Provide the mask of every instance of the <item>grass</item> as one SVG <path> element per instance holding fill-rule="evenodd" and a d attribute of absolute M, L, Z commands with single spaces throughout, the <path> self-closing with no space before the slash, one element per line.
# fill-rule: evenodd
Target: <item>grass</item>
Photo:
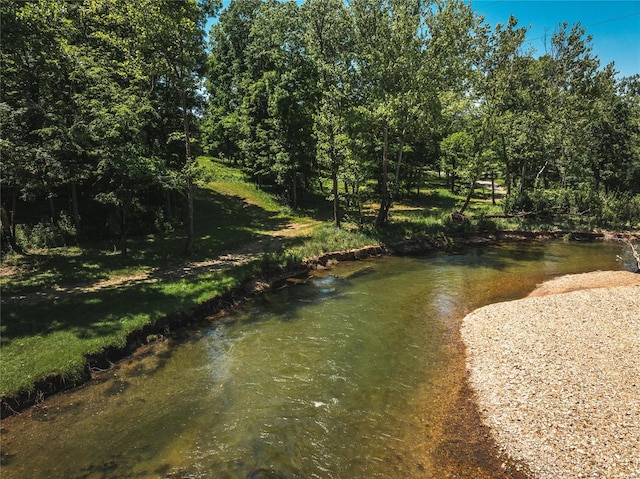
<path fill-rule="evenodd" d="M 139 283 L 123 287 L 104 288 L 79 295 L 62 296 L 53 301 L 22 302 L 6 301 L 2 308 L 0 380 L 0 396 L 11 397 L 32 390 L 36 381 L 47 376 L 58 375 L 70 380 L 78 378 L 84 370 L 85 356 L 111 346 L 122 347 L 128 334 L 173 312 L 185 310 L 231 290 L 257 270 L 289 262 L 298 256 L 287 252 L 268 256 L 249 265 L 199 274 L 188 279 L 166 279 L 153 283 Z M 295 218 L 273 198 L 246 181 L 240 171 L 203 157 L 199 162 L 205 171 L 204 180 L 196 192 L 195 205 L 195 255 L 187 259 L 182 254 L 186 238 L 182 232 L 133 238 L 129 242 L 129 257 L 122 257 L 108 241 L 80 247 L 57 248 L 3 258 L 3 267 L 13 269 L 16 273 L 1 277 L 0 287 L 5 297 L 37 292 L 57 286 L 71 286 L 148 272 L 158 268 L 177 268 L 190 262 L 211 259 L 240 245 L 263 238 L 266 233 L 284 228 Z M 313 224 L 313 219 L 306 217 L 295 217 L 296 222 Z"/>
<path fill-rule="evenodd" d="M 138 284 L 123 288 L 112 288 L 61 299 L 52 304 L 48 302 L 38 302 L 29 304 L 11 303 L 3 306 L 2 344 L 2 373 L 0 377 L 0 396 L 13 396 L 23 391 L 29 391 L 36 380 L 56 373 L 67 379 L 76 379 L 83 372 L 85 355 L 97 352 L 109 346 L 123 347 L 128 333 L 173 312 L 187 309 L 208 299 L 223 294 L 239 284 L 246 274 L 244 270 L 216 271 L 201 275 L 195 280 L 180 280 Z"/>
<path fill-rule="evenodd" d="M 226 250 L 263 238 L 270 232 L 281 230 L 293 221 L 304 224 L 286 242 L 281 250 L 267 254 L 250 264 L 225 270 L 208 271 L 185 279 L 166 279 L 153 283 L 136 283 L 123 287 L 112 287 L 51 300 L 32 302 L 6 301 L 2 308 L 0 379 L 0 396 L 11 397 L 32 390 L 37 380 L 52 375 L 73 379 L 80 376 L 84 368 L 85 356 L 111 346 L 122 346 L 128 334 L 173 312 L 187 310 L 196 305 L 231 290 L 257 271 L 290 265 L 326 252 L 351 249 L 382 242 L 469 232 L 523 227 L 515 221 L 488 220 L 482 216 L 498 211 L 487 193 L 473 200 L 469 212 L 474 216 L 469 223 L 459 224 L 452 222 L 449 213 L 463 203 L 465 197 L 451 193 L 446 187 L 445 180 L 434 175 L 420 194 L 397 201 L 391 212 L 391 224 L 384 229 L 360 228 L 347 222 L 342 230 L 337 230 L 325 221 L 331 217 L 331 205 L 319 195 L 309 198 L 301 208 L 306 216 L 296 215 L 273 197 L 247 181 L 240 170 L 208 158 L 199 158 L 203 178 L 195 198 L 195 252 L 192 258 L 182 256 L 186 236 L 182 232 L 133 238 L 129 242 L 129 257 L 123 258 L 109 241 L 78 247 L 56 248 L 3 259 L 3 268 L 15 271 L 0 278 L 3 296 L 11 296 L 39 292 L 55 286 L 69 286 L 183 266 L 189 262 L 213 259 Z M 368 204 L 367 215 L 375 214 L 375 205 Z"/>
<path fill-rule="evenodd" d="M 375 236 L 358 230 L 350 230 L 346 229 L 336 230 L 331 224 L 323 223 L 314 230 L 312 235 L 302 244 L 288 249 L 288 252 L 298 258 L 303 259 L 315 257 L 328 252 L 349 250 L 366 246 L 378 243 L 380 241 Z"/>
<path fill-rule="evenodd" d="M 291 213 L 277 203 L 275 199 L 243 180 L 238 171 L 207 159 L 201 159 L 200 163 L 206 170 L 209 181 L 197 189 L 194 204 L 196 213 L 194 228 L 196 235 L 194 239 L 195 251 L 191 258 L 187 258 L 182 254 L 186 240 L 185 232 L 179 231 L 163 235 L 158 234 L 129 239 L 129 257 L 122 257 L 113 242 L 104 241 L 86 245 L 34 251 L 27 255 L 14 255 L 3 259 L 3 266 L 15 268 L 17 273 L 8 277 L 0 277 L 0 289 L 7 295 L 37 291 L 47 288 L 85 283 L 138 274 L 158 266 L 173 267 L 192 261 L 202 261 L 216 257 L 223 252 L 236 246 L 259 238 L 267 231 L 283 228 L 292 218 Z"/>

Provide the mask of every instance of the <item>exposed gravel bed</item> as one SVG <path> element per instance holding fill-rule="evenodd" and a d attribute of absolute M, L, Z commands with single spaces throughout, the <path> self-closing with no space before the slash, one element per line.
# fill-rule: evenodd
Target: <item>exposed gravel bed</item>
<path fill-rule="evenodd" d="M 515 301 L 495 304 L 476 310 L 465 318 L 462 328 L 462 336 L 467 348 L 467 366 L 483 419 L 491 429 L 499 446 L 513 459 L 525 463 L 537 479 L 584 478 L 630 479 L 640 477 L 640 275 L 622 272 L 597 273 L 567 276 L 542 285 L 535 294 L 548 294 Z"/>

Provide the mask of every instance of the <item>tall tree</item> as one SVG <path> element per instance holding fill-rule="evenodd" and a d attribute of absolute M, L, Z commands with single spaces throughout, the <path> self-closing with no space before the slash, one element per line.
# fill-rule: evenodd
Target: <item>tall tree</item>
<path fill-rule="evenodd" d="M 303 25 L 299 6 L 294 2 L 234 0 L 221 15 L 219 24 L 212 30 L 212 50 L 209 60 L 209 74 L 210 110 L 204 125 L 210 150 L 239 161 L 254 180 L 260 184 L 267 183 L 274 185 L 288 198 L 291 205 L 296 207 L 299 187 L 308 182 L 312 170 L 314 146 L 312 132 L 312 114 L 315 101 L 316 89 L 313 65 L 304 51 Z"/>
<path fill-rule="evenodd" d="M 321 168 L 328 171 L 331 180 L 334 224 L 339 229 L 341 225 L 341 218 L 339 184 L 340 177 L 344 172 L 351 154 L 347 123 L 353 73 L 352 68 L 354 61 L 353 28 L 351 13 L 341 0 L 311 0 L 305 3 L 306 37 L 308 51 L 314 62 L 317 73 L 320 98 L 314 117 L 314 130 L 316 137 L 316 158 Z"/>
<path fill-rule="evenodd" d="M 469 187 L 466 199 L 459 212 L 463 214 L 469 204 L 474 191 L 475 185 L 480 175 L 487 167 L 487 158 L 493 156 L 493 152 L 489 151 L 495 144 L 495 140 L 499 134 L 499 124 L 509 110 L 509 101 L 515 86 L 515 78 L 519 51 L 524 41 L 526 29 L 517 27 L 518 20 L 512 15 L 506 25 L 498 24 L 491 33 L 485 28 L 482 34 L 477 35 L 477 54 L 472 76 L 471 89 L 474 100 L 475 109 L 478 110 L 480 121 L 476 121 L 473 162 L 468 165 L 468 174 Z"/>
<path fill-rule="evenodd" d="M 247 49 L 253 24 L 260 10 L 262 0 L 232 0 L 226 9 L 221 12 L 218 22 L 214 24 L 209 35 L 210 51 L 207 61 L 207 81 L 206 86 L 209 96 L 208 106 L 203 123 L 203 142 L 206 153 L 232 159 L 236 163 L 243 163 L 244 159 L 241 148 L 248 118 L 241 108 L 247 73 Z"/>
<path fill-rule="evenodd" d="M 186 230 L 187 238 L 184 252 L 188 255 L 193 253 L 194 219 L 194 182 L 195 158 L 193 152 L 193 142 L 192 111 L 194 99 L 198 94 L 201 87 L 200 80 L 206 58 L 204 28 L 208 17 L 215 15 L 221 4 L 219 1 L 175 0 L 141 0 L 137 17 L 142 29 L 141 34 L 145 41 L 145 46 L 150 57 L 151 74 L 156 82 L 168 84 L 176 93 L 179 100 L 182 128 L 181 133 L 176 132 L 174 138 L 181 138 L 184 144 L 184 160 L 182 171 L 186 185 L 187 207 Z"/>
<path fill-rule="evenodd" d="M 431 96 L 429 85 L 423 81 L 428 77 L 424 73 L 425 64 L 423 43 L 420 34 L 424 25 L 424 18 L 431 11 L 422 1 L 368 0 L 353 0 L 353 6 L 358 55 L 357 60 L 362 102 L 359 108 L 364 121 L 375 128 L 380 146 L 380 158 L 378 174 L 378 185 L 380 204 L 376 220 L 376 226 L 383 226 L 387 223 L 394 189 L 391 173 L 391 147 L 395 139 L 398 153 L 396 168 L 397 173 L 401 164 L 408 127 L 412 125 L 412 115 L 427 108 L 424 96 Z"/>
<path fill-rule="evenodd" d="M 116 208 L 122 255 L 127 255 L 127 240 L 130 229 L 130 216 L 147 211 L 146 196 L 150 190 L 158 186 L 158 163 L 149 153 L 143 127 L 154 114 L 148 91 L 149 80 L 143 55 L 141 37 L 136 34 L 135 8 L 140 6 L 124 1 L 96 0 L 82 5 L 77 21 L 82 28 L 70 50 L 75 62 L 75 77 L 78 84 L 78 90 L 75 95 L 79 115 L 88 134 L 85 146 L 98 160 L 96 167 L 97 201 Z"/>
<path fill-rule="evenodd" d="M 2 84 L 0 105 L 3 133 L 1 142 L 2 166 L 1 184 L 3 216 L 3 228 L 14 249 L 20 249 L 15 238 L 16 200 L 38 201 L 47 200 L 50 221 L 56 222 L 55 190 L 68 181 L 68 170 L 65 164 L 69 141 L 68 106 L 71 102 L 68 78 L 70 66 L 64 53 L 62 34 L 65 30 L 64 14 L 67 7 L 63 1 L 37 2 L 5 1 L 0 4 L 0 13 L 2 44 L 0 51 L 2 68 Z"/>

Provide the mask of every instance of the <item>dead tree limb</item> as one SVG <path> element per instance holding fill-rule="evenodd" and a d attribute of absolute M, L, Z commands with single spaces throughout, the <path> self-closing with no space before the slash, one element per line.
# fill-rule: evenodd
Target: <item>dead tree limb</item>
<path fill-rule="evenodd" d="M 633 255 L 636 261 L 636 272 L 640 273 L 640 252 L 636 246 L 631 242 L 631 240 L 625 238 L 623 241 L 630 247 L 632 255 Z"/>

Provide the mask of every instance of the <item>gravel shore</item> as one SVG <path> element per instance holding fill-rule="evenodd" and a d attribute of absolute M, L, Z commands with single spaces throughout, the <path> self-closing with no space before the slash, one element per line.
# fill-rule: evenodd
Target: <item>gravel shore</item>
<path fill-rule="evenodd" d="M 465 318 L 462 328 L 462 336 L 467 349 L 467 366 L 483 419 L 491 429 L 499 446 L 513 459 L 525 463 L 536 479 L 585 478 L 629 479 L 640 478 L 640 275 L 624 272 L 598 272 L 582 275 L 570 275 L 546 283 L 525 299 L 492 305 L 476 310 Z"/>

